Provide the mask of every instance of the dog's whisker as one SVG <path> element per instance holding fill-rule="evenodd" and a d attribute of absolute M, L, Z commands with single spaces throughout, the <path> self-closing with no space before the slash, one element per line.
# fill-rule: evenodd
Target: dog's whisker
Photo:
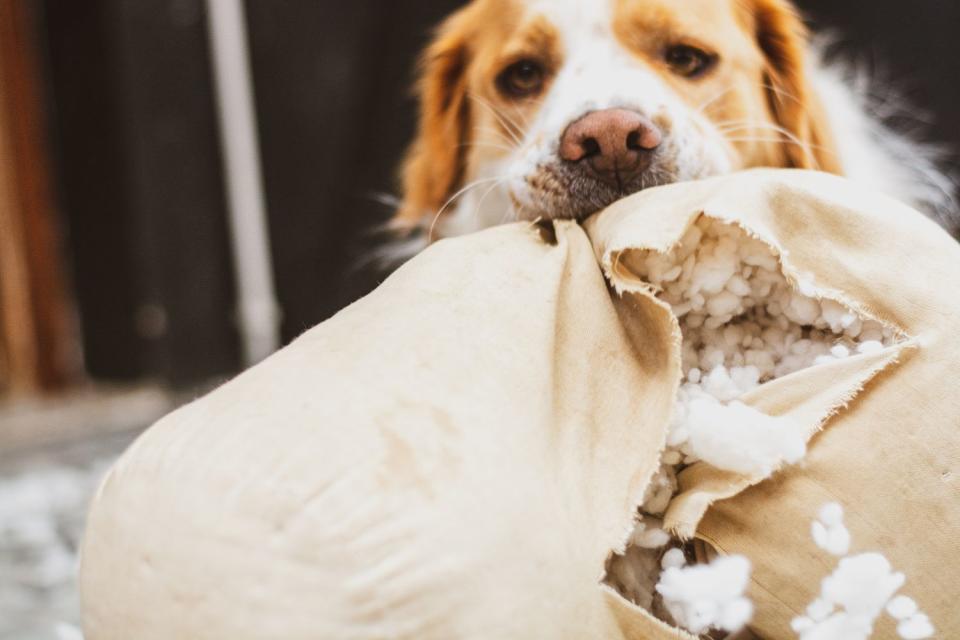
<path fill-rule="evenodd" d="M 500 144 L 489 142 L 480 141 L 480 142 L 461 143 L 457 148 L 486 147 L 501 150 L 507 152 L 513 152 L 517 147 L 510 147 Z"/>
<path fill-rule="evenodd" d="M 711 106 L 727 94 L 736 88 L 735 85 L 731 85 L 721 91 L 703 103 L 695 109 L 695 113 L 702 114 Z"/>
<path fill-rule="evenodd" d="M 472 214 L 473 218 L 478 218 L 484 201 L 495 189 L 503 184 L 507 177 L 505 176 L 499 180 L 493 183 L 484 193 L 479 200 Z"/>
<path fill-rule="evenodd" d="M 775 132 L 781 135 L 789 142 L 797 146 L 806 150 L 810 154 L 816 168 L 819 168 L 817 161 L 811 152 L 814 149 L 836 156 L 836 151 L 828 147 L 813 144 L 803 141 L 792 132 L 775 124 L 766 122 L 751 120 L 743 120 L 739 121 L 730 121 L 718 123 L 716 127 L 719 132 L 726 137 L 729 134 L 734 132 L 759 129 L 763 129 Z M 774 142 L 783 142 L 783 140 L 774 140 Z"/>
<path fill-rule="evenodd" d="M 798 97 L 782 88 L 774 86 L 768 83 L 764 83 L 760 86 L 765 89 L 773 92 L 779 96 L 786 98 L 794 102 L 805 112 L 807 111 L 807 107 L 804 101 Z"/>
<path fill-rule="evenodd" d="M 782 138 L 772 137 L 746 136 L 748 137 L 729 137 L 725 139 L 730 142 L 760 142 L 783 143 L 784 141 Z M 827 151 L 828 149 L 820 145 L 815 145 L 804 142 L 802 146 L 812 149 L 822 150 Z M 799 145 L 799 142 L 788 141 L 789 143 Z"/>
<path fill-rule="evenodd" d="M 512 120 L 487 101 L 473 93 L 468 93 L 467 96 L 475 101 L 489 110 L 492 114 L 500 123 L 518 146 L 522 145 L 522 140 L 520 136 L 523 130 Z"/>
<path fill-rule="evenodd" d="M 520 148 L 520 146 L 513 140 L 505 136 L 502 131 L 489 127 L 479 125 L 474 127 L 475 132 L 492 134 L 501 142 L 512 151 Z"/>
<path fill-rule="evenodd" d="M 436 213 L 429 227 L 427 240 L 428 244 L 433 242 L 435 228 L 442 215 L 449 206 L 472 189 L 487 183 L 501 181 L 510 176 L 497 176 L 495 177 L 478 179 L 466 185 L 451 196 Z"/>

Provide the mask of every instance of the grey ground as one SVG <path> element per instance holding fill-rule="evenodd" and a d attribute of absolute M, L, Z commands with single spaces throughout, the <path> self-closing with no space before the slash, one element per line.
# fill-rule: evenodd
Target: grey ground
<path fill-rule="evenodd" d="M 140 431 L 174 405 L 170 396 L 154 389 L 85 392 L 66 399 L 0 404 L 0 640 L 81 640 L 78 596 L 76 590 L 77 552 L 88 504 L 103 474 Z"/>

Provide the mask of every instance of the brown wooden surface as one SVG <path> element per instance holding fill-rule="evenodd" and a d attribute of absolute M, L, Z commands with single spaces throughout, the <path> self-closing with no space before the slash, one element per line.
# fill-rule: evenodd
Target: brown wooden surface
<path fill-rule="evenodd" d="M 36 58 L 28 7 L 24 0 L 0 0 L 0 346 L 0 392 L 21 392 L 58 388 L 66 382 L 72 369 L 69 313 L 65 293 L 57 232 L 55 227 L 44 132 L 43 113 Z"/>

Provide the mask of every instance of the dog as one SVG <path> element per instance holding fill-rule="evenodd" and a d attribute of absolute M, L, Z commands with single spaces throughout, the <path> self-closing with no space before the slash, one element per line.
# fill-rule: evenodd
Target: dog
<path fill-rule="evenodd" d="M 814 169 L 844 175 L 938 217 L 951 208 L 951 181 L 938 170 L 929 148 L 893 131 L 870 115 L 843 73 L 819 61 L 802 18 L 789 0 L 474 0 L 444 21 L 422 58 L 417 87 L 420 107 L 419 128 L 401 169 L 402 199 L 390 226 L 409 237 L 397 253 L 413 253 L 428 242 L 510 221 L 559 218 L 583 219 L 619 199 L 646 188 L 757 167 Z"/>

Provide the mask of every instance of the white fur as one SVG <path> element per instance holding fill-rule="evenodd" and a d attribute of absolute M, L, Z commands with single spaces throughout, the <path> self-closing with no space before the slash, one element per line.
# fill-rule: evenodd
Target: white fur
<path fill-rule="evenodd" d="M 818 46 L 811 64 L 813 86 L 825 109 L 843 170 L 848 178 L 914 207 L 947 226 L 952 226 L 951 217 L 955 208 L 954 194 L 955 184 L 951 177 L 943 173 L 937 166 L 940 154 L 936 146 L 918 141 L 887 126 L 876 111 L 869 93 L 878 86 L 866 74 L 841 61 L 828 60 L 823 48 Z M 885 95 L 882 102 L 887 104 L 900 102 L 896 95 Z M 898 111 L 906 111 L 905 107 L 893 107 Z"/>

